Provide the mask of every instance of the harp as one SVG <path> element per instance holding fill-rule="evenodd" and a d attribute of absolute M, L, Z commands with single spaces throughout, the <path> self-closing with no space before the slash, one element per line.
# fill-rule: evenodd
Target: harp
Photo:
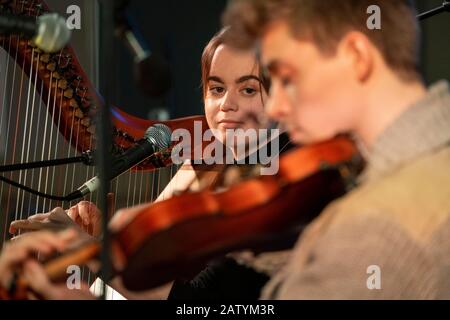
<path fill-rule="evenodd" d="M 96 140 L 95 131 L 96 127 L 95 116 L 101 100 L 79 63 L 73 49 L 68 47 L 54 54 L 43 53 L 29 41 L 16 36 L 0 36 L 0 165 L 77 156 L 86 150 L 95 150 Z M 137 165 L 111 182 L 111 189 L 115 194 L 115 208 L 127 207 L 154 200 L 170 178 L 179 168 L 170 162 L 170 149 Z M 76 164 L 6 173 L 5 177 L 44 193 L 64 195 L 95 175 L 95 168 Z M 34 196 L 4 183 L 0 183 L 0 245 L 8 238 L 8 228 L 11 220 L 22 219 L 38 212 L 47 212 L 57 206 L 67 208 L 76 203 L 63 203 Z M 118 155 L 143 136 L 145 130 L 157 122 L 131 116 L 114 106 L 113 111 L 113 154 Z M 17 15 L 38 16 L 51 11 L 42 0 L 0 0 L 0 12 Z M 172 130 L 183 128 L 193 132 L 194 128 L 194 121 L 201 121 L 203 128 L 207 128 L 206 121 L 202 115 L 167 121 L 157 121 L 168 125 Z M 95 193 L 85 199 L 96 203 Z"/>

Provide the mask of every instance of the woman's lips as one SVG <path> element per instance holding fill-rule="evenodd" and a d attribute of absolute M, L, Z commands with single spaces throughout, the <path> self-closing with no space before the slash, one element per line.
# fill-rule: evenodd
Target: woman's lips
<path fill-rule="evenodd" d="M 218 126 L 227 129 L 232 129 L 237 128 L 242 126 L 243 122 L 239 121 L 229 120 L 222 120 L 218 122 Z"/>

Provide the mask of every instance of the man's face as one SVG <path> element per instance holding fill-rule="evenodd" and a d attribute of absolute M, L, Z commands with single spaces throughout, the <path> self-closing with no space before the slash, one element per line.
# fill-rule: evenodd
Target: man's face
<path fill-rule="evenodd" d="M 272 86 L 269 100 L 266 107 L 268 115 L 280 122 L 288 131 L 292 140 L 297 143 L 312 143 L 332 138 L 339 133 L 351 130 L 357 116 L 358 84 L 354 76 L 352 59 L 350 55 L 343 50 L 338 49 L 334 56 L 324 56 L 312 42 L 300 40 L 292 36 L 286 23 L 280 22 L 269 27 L 261 40 L 261 51 L 263 63 L 270 73 L 272 78 Z"/>

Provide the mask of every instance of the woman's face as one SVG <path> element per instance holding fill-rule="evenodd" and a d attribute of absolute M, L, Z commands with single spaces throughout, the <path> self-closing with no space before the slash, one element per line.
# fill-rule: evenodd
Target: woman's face
<path fill-rule="evenodd" d="M 208 124 L 211 129 L 217 129 L 216 138 L 224 143 L 227 129 L 254 129 L 267 128 L 268 124 L 268 119 L 264 112 L 264 103 L 268 95 L 264 90 L 259 75 L 259 71 L 254 52 L 250 51 L 239 51 L 231 48 L 225 45 L 220 45 L 215 51 L 206 85 L 205 104 L 205 113 Z"/>

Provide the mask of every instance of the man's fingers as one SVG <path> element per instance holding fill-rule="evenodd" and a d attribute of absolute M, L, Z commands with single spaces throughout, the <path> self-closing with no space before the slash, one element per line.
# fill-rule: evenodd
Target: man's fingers
<path fill-rule="evenodd" d="M 34 291 L 42 296 L 46 299 L 52 299 L 56 294 L 55 289 L 50 282 L 43 268 L 37 262 L 32 260 L 29 260 L 25 262 L 23 269 L 23 275 L 26 282 Z"/>
<path fill-rule="evenodd" d="M 11 247 L 11 250 L 26 250 L 27 252 L 34 251 L 41 251 L 44 253 L 48 253 L 53 250 L 63 251 L 68 243 L 73 240 L 74 240 L 77 235 L 75 230 L 70 229 L 59 233 L 55 233 L 47 231 L 44 231 L 36 233 L 31 233 L 23 235 L 16 240 L 14 240 L 7 246 Z"/>
<path fill-rule="evenodd" d="M 56 250 L 62 251 L 66 245 L 67 240 L 65 239 L 66 235 L 58 236 L 49 232 L 42 232 L 40 233 L 35 233 L 22 235 L 8 243 L 4 248 L 3 257 L 8 265 L 19 263 L 28 256 L 34 253 L 40 252 L 44 255 L 48 255 Z"/>
<path fill-rule="evenodd" d="M 24 265 L 24 279 L 33 290 L 47 300 L 53 300 L 92 299 L 96 298 L 89 292 L 89 287 L 84 283 L 80 283 L 81 289 L 70 289 L 64 284 L 55 284 L 51 283 L 43 267 L 36 262 L 29 260 Z"/>

